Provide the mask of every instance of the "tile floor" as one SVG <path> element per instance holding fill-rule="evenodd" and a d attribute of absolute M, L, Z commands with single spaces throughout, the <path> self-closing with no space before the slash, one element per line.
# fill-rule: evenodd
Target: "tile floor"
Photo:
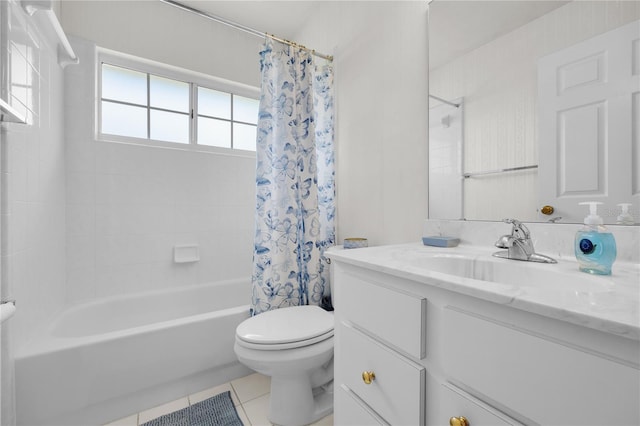
<path fill-rule="evenodd" d="M 184 408 L 225 391 L 231 391 L 231 396 L 240 418 L 245 426 L 272 426 L 267 416 L 269 405 L 270 377 L 255 373 L 218 386 L 187 396 L 109 423 L 104 426 L 137 426 L 168 413 Z M 313 424 L 313 426 L 333 426 L 333 415 L 330 415 Z"/>

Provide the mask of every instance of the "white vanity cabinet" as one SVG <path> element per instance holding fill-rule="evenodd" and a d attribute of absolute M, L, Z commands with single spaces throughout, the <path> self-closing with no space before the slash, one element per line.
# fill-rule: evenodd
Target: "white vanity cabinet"
<path fill-rule="evenodd" d="M 466 425 L 470 426 L 535 424 L 556 425 L 640 425 L 640 354 L 639 341 L 510 307 L 507 301 L 500 303 L 484 300 L 446 288 L 440 281 L 430 284 L 428 280 L 414 280 L 362 262 L 352 262 L 338 254 L 332 257 L 335 316 L 335 395 L 334 418 L 336 425 Z"/>
<path fill-rule="evenodd" d="M 425 380 L 426 368 L 418 362 L 425 354 L 424 328 L 426 317 L 426 299 L 421 297 L 388 287 L 372 278 L 345 272 L 338 278 L 346 284 L 339 289 L 335 288 L 336 300 L 340 299 L 344 310 L 336 310 L 335 349 L 335 376 L 338 380 L 333 382 L 339 389 L 335 411 L 348 413 L 347 417 L 339 420 L 339 424 L 398 424 L 417 425 L 424 424 Z M 368 420 L 353 418 L 353 413 L 358 406 L 366 408 Z"/>

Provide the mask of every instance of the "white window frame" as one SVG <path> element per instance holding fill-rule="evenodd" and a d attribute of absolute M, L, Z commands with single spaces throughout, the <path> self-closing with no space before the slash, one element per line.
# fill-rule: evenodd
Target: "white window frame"
<path fill-rule="evenodd" d="M 255 157 L 255 151 L 224 147 L 220 147 L 197 144 L 197 120 L 198 116 L 197 103 L 197 88 L 201 87 L 257 100 L 260 96 L 260 88 L 233 81 L 211 76 L 201 73 L 103 48 L 98 48 L 96 58 L 96 98 L 95 137 L 97 141 L 126 143 L 142 145 L 153 147 L 161 147 L 186 150 L 208 152 L 227 155 Z M 182 143 L 116 135 L 102 133 L 102 63 L 104 63 L 191 84 L 189 98 L 191 110 L 189 143 Z M 242 124 L 242 121 L 235 121 Z"/>

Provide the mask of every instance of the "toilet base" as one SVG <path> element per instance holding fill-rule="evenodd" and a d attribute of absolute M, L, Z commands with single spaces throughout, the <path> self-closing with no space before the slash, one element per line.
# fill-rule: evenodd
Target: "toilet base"
<path fill-rule="evenodd" d="M 293 376 L 271 377 L 271 386 L 269 420 L 274 424 L 285 426 L 300 426 L 313 423 L 333 412 L 333 382 L 312 389 L 310 381 L 307 377 Z"/>
<path fill-rule="evenodd" d="M 243 347 L 236 342 L 234 349 L 240 362 L 257 372 L 271 377 L 270 405 L 269 419 L 272 423 L 283 426 L 300 426 L 310 424 L 330 414 L 333 409 L 333 337 L 329 339 L 301 348 L 278 351 L 260 351 Z"/>

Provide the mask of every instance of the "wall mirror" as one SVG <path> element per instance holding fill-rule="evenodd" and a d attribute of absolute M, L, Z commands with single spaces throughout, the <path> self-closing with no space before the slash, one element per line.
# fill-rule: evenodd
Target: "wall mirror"
<path fill-rule="evenodd" d="M 439 219 L 495 220 L 512 217 L 525 221 L 571 223 L 581 223 L 588 209 L 577 204 L 584 201 L 601 201 L 599 213 L 607 224 L 615 223 L 621 212 L 620 203 L 630 203 L 636 225 L 640 220 L 640 7 L 640 2 L 616 1 L 469 1 L 435 0 L 430 3 L 430 68 L 429 217 Z"/>

